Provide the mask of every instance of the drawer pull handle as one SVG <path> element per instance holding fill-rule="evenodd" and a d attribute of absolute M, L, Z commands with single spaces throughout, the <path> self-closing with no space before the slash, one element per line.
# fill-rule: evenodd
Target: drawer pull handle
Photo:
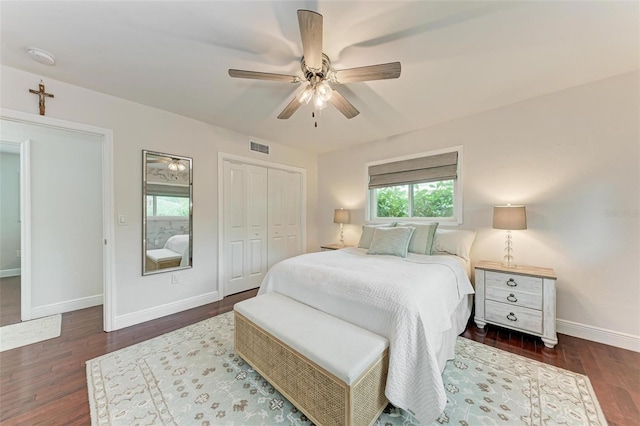
<path fill-rule="evenodd" d="M 513 295 L 515 294 L 509 294 L 511 295 L 507 296 L 507 300 L 511 302 L 516 302 L 519 300 Z"/>
<path fill-rule="evenodd" d="M 506 316 L 507 319 L 511 321 L 517 321 L 517 318 L 513 312 L 510 312 L 510 314 Z"/>
<path fill-rule="evenodd" d="M 507 286 L 514 287 L 518 286 L 517 285 L 517 281 L 516 283 L 513 278 L 511 278 L 506 282 Z"/>

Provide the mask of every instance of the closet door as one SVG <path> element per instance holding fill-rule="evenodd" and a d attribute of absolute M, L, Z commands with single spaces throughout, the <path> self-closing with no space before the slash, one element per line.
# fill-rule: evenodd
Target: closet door
<path fill-rule="evenodd" d="M 268 264 L 269 268 L 284 259 L 301 254 L 300 236 L 301 230 L 300 215 L 301 209 L 301 174 L 274 169 L 268 169 L 268 176 Z"/>
<path fill-rule="evenodd" d="M 244 291 L 259 286 L 267 269 L 267 211 L 267 170 L 261 167 L 224 161 L 224 189 L 223 200 L 224 204 L 223 269 L 224 294 L 228 295 Z"/>

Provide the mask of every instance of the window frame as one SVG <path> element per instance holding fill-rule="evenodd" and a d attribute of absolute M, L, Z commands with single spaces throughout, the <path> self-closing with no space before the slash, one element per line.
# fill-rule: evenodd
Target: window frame
<path fill-rule="evenodd" d="M 461 225 L 463 222 L 463 197 L 462 178 L 463 146 L 456 146 L 454 147 L 424 152 L 365 163 L 365 178 L 366 210 L 365 217 L 368 222 L 380 223 L 384 223 L 400 221 L 427 222 L 438 222 L 442 224 L 455 225 Z M 449 217 L 378 217 L 373 213 L 377 213 L 377 203 L 376 190 L 368 188 L 369 178 L 369 167 L 372 166 L 417 158 L 437 155 L 452 152 L 457 152 L 458 156 L 457 163 L 457 177 L 454 181 L 453 216 Z M 412 188 L 408 188 L 408 203 L 409 212 L 412 212 L 413 202 L 413 192 Z M 407 184 L 408 187 L 414 184 Z"/>

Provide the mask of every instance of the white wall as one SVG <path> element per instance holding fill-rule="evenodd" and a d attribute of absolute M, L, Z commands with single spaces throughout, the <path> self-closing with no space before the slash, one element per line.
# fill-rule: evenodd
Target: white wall
<path fill-rule="evenodd" d="M 477 230 L 478 234 L 472 252 L 472 260 L 501 260 L 505 232 L 491 229 L 492 206 L 511 202 L 527 204 L 528 231 L 513 231 L 516 263 L 554 268 L 558 277 L 558 327 L 561 332 L 640 350 L 640 229 L 639 222 L 640 145 L 639 72 L 633 72 L 437 125 L 417 131 L 322 155 L 318 159 L 319 196 L 318 229 L 321 243 L 336 242 L 339 226 L 332 223 L 333 208 L 342 207 L 352 209 L 352 224 L 344 226 L 346 243 L 357 244 L 365 206 L 365 162 L 460 145 L 464 146 L 463 178 L 464 194 L 464 228 Z"/>
<path fill-rule="evenodd" d="M 17 250 L 20 250 L 21 245 L 20 224 L 20 210 L 19 206 L 20 194 L 20 155 L 11 153 L 0 152 L 0 192 L 1 196 L 0 203 L 0 276 L 7 276 L 20 275 L 15 273 L 21 268 L 20 259 L 17 255 Z"/>
<path fill-rule="evenodd" d="M 115 254 L 116 262 L 115 295 L 116 304 L 115 321 L 116 328 L 122 327 L 213 301 L 218 299 L 218 254 L 217 156 L 219 151 L 305 168 L 307 172 L 307 248 L 314 251 L 317 246 L 316 220 L 315 215 L 317 195 L 317 156 L 271 142 L 270 156 L 247 151 L 249 136 L 240 134 L 170 113 L 46 78 L 47 91 L 54 94 L 56 98 L 47 100 L 47 116 L 113 130 L 114 156 L 114 195 L 115 213 L 128 216 L 128 225 L 115 228 Z M 141 228 L 142 208 L 141 193 L 143 149 L 169 153 L 193 158 L 194 215 L 193 268 L 179 272 L 180 285 L 171 284 L 171 274 L 141 275 Z M 0 106 L 14 110 L 37 113 L 37 97 L 28 92 L 29 88 L 36 87 L 42 77 L 6 67 L 1 67 Z"/>

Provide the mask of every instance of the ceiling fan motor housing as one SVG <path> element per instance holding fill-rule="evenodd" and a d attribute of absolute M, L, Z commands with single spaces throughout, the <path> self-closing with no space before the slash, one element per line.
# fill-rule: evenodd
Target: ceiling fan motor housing
<path fill-rule="evenodd" d="M 316 70 L 309 68 L 306 64 L 304 56 L 301 59 L 301 69 L 305 77 L 305 79 L 311 82 L 316 76 L 323 80 L 328 78 L 329 73 L 331 69 L 331 63 L 329 57 L 323 53 L 322 56 L 322 70 Z"/>

